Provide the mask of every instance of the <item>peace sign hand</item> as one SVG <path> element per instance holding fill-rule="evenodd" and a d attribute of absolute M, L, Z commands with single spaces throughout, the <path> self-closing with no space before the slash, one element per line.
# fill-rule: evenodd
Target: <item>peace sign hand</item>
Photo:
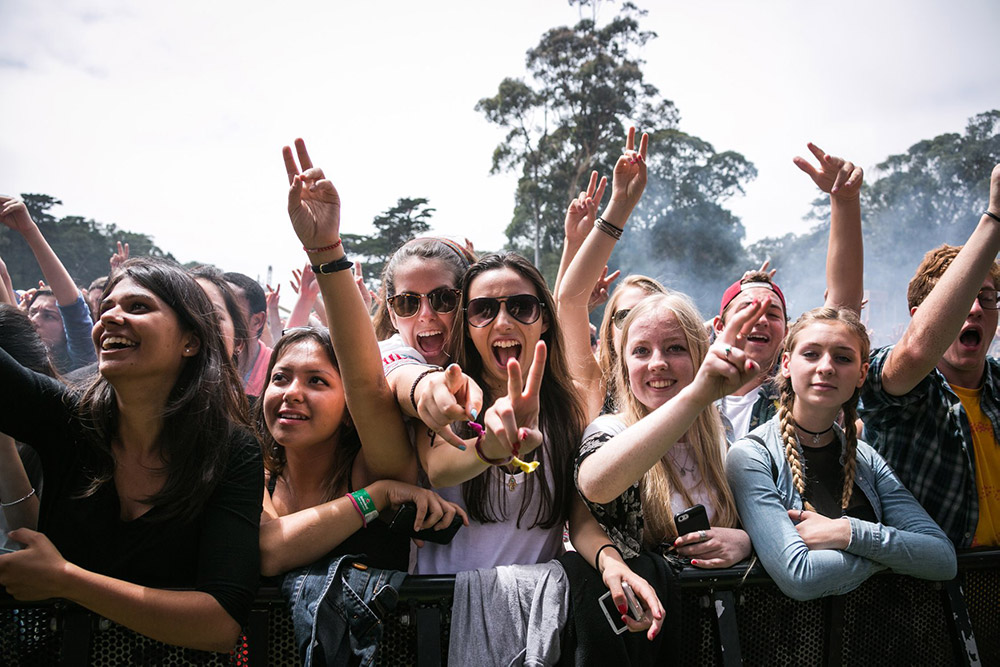
<path fill-rule="evenodd" d="M 583 243 L 592 228 L 597 216 L 597 209 L 603 196 L 607 183 L 607 178 L 602 176 L 598 184 L 598 171 L 592 171 L 587 191 L 581 191 L 580 195 L 571 201 L 568 207 L 564 223 L 567 242 L 577 247 Z"/>
<path fill-rule="evenodd" d="M 807 143 L 808 148 L 819 162 L 820 166 L 818 170 L 807 160 L 801 157 L 795 157 L 793 161 L 799 169 L 808 174 L 821 190 L 841 200 L 858 199 L 863 179 L 863 169 L 841 158 L 828 155 L 813 143 Z"/>
<path fill-rule="evenodd" d="M 340 213 L 341 203 L 339 195 L 332 183 L 326 179 L 322 169 L 314 167 L 307 151 L 303 140 L 299 137 L 294 143 L 299 165 L 301 165 L 301 174 L 291 147 L 284 146 L 282 152 L 289 183 L 288 202 L 288 211 L 295 232 L 306 248 L 319 248 L 334 244 L 339 238 Z"/>
<path fill-rule="evenodd" d="M 734 314 L 709 350 L 697 373 L 695 380 L 692 384 L 696 393 L 701 396 L 706 404 L 730 394 L 751 380 L 760 370 L 758 364 L 746 356 L 744 349 L 746 338 L 770 304 L 770 296 L 760 300 L 756 299 L 748 306 Z"/>
<path fill-rule="evenodd" d="M 635 207 L 641 197 L 647 182 L 647 169 L 646 160 L 648 148 L 648 133 L 642 133 L 638 150 L 635 149 L 635 137 L 636 131 L 634 127 L 630 127 L 627 138 L 624 154 L 619 157 L 614 169 L 611 200 L 627 207 L 629 212 Z"/>
<path fill-rule="evenodd" d="M 530 452 L 542 444 L 542 434 L 538 429 L 539 393 L 547 356 L 547 349 L 544 341 L 539 341 L 536 346 L 527 381 L 523 382 L 520 364 L 514 359 L 508 360 L 508 394 L 498 399 L 484 414 L 486 437 L 481 447 L 487 457 L 498 459 Z"/>

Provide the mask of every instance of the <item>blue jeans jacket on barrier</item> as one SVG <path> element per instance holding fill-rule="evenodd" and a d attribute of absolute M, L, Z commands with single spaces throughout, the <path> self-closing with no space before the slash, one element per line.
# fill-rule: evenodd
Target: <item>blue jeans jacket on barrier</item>
<path fill-rule="evenodd" d="M 787 511 L 804 507 L 785 457 L 779 422 L 776 417 L 751 433 L 764 441 L 766 447 L 748 438 L 741 439 L 730 449 L 726 461 L 727 475 L 742 522 L 764 567 L 782 591 L 794 599 L 804 600 L 850 592 L 878 570 L 889 568 L 898 573 L 931 580 L 948 580 L 956 575 L 956 557 L 953 545 L 899 480 L 884 459 L 865 443 L 858 441 L 855 481 L 870 503 L 880 523 L 873 523 L 850 517 L 851 535 L 847 550 L 825 549 L 811 550 L 799 535 Z M 837 426 L 837 436 L 843 441 L 843 431 Z"/>
<path fill-rule="evenodd" d="M 407 575 L 403 572 L 373 568 L 356 561 L 359 557 L 350 555 L 321 559 L 311 565 L 291 571 L 284 578 L 281 590 L 289 604 L 297 646 L 304 665 L 373 665 L 378 644 L 383 632 L 382 617 L 395 608 L 398 600 L 397 590 Z"/>

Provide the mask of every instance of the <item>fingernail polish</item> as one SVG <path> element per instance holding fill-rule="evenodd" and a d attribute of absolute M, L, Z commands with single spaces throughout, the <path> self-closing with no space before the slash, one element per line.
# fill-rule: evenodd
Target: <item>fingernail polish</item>
<path fill-rule="evenodd" d="M 464 445 L 459 445 L 458 448 L 462 451 L 466 451 L 467 447 Z"/>
<path fill-rule="evenodd" d="M 621 618 L 622 623 L 626 623 L 628 619 L 628 617 L 627 616 L 623 614 Z"/>
<path fill-rule="evenodd" d="M 472 415 L 473 420 L 476 420 L 478 417 L 478 412 L 479 411 L 474 408 L 473 407 L 470 411 L 471 417 Z"/>
<path fill-rule="evenodd" d="M 626 605 L 624 604 L 619 604 L 617 608 L 620 613 L 624 615 L 626 613 L 627 609 Z"/>
<path fill-rule="evenodd" d="M 698 565 L 699 563 L 700 562 L 696 559 L 692 559 L 691 562 L 692 565 Z"/>

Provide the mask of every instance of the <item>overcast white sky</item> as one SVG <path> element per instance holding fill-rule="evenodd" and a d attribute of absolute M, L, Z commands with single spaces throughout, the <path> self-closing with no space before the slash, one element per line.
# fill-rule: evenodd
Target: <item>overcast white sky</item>
<path fill-rule="evenodd" d="M 503 134 L 473 109 L 478 99 L 494 94 L 501 78 L 524 74 L 524 54 L 548 28 L 577 22 L 577 10 L 562 0 L 507 0 L 503 2 L 306 1 L 291 3 L 180 0 L 160 3 L 117 0 L 0 0 L 0 193 L 45 192 L 65 202 L 56 215 L 81 215 L 150 234 L 181 261 L 200 260 L 263 278 L 270 264 L 279 280 L 304 261 L 284 213 L 286 186 L 279 148 L 299 135 L 305 137 L 315 161 L 333 179 L 344 200 L 343 230 L 366 234 L 373 217 L 404 196 L 425 196 L 436 209 L 434 232 L 471 238 L 479 248 L 499 248 L 513 206 L 514 175 L 489 176 L 492 151 Z M 643 25 L 660 35 L 645 47 L 646 78 L 678 105 L 682 129 L 709 141 L 718 150 L 737 150 L 756 164 L 760 175 L 730 207 L 743 218 L 749 241 L 804 228 L 801 219 L 818 191 L 790 160 L 811 140 L 868 168 L 922 139 L 963 130 L 969 116 L 1000 106 L 994 37 L 1000 27 L 1000 4 L 994 0 L 911 0 L 812 2 L 638 0 L 650 12 Z M 617 9 L 604 5 L 604 20 Z"/>

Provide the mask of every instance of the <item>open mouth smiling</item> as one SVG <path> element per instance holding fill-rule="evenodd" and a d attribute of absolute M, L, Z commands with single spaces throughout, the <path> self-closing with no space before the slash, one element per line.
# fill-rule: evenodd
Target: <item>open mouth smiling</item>
<path fill-rule="evenodd" d="M 506 368 L 507 364 L 510 359 L 515 359 L 519 360 L 522 347 L 521 343 L 514 340 L 507 339 L 494 341 L 491 346 L 497 364 L 501 367 Z"/>
<path fill-rule="evenodd" d="M 136 347 L 138 343 L 122 336 L 104 336 L 101 341 L 101 345 L 102 351 L 108 351 L 132 348 Z"/>

